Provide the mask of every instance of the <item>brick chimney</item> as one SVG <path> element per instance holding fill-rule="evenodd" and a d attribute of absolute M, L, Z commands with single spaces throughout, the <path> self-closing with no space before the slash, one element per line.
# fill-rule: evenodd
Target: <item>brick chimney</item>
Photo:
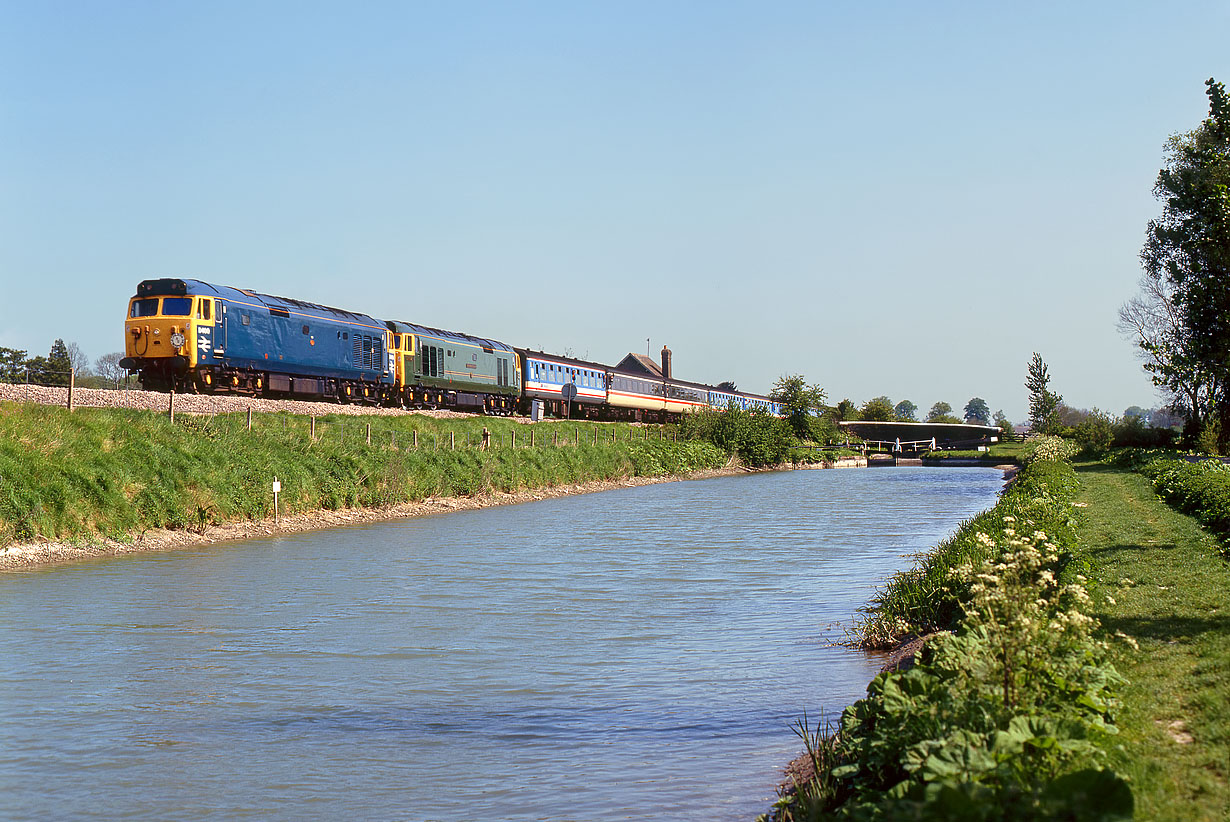
<path fill-rule="evenodd" d="M 665 379 L 671 379 L 671 362 L 672 352 L 665 346 L 664 346 L 661 353 L 661 358 L 662 374 Z"/>

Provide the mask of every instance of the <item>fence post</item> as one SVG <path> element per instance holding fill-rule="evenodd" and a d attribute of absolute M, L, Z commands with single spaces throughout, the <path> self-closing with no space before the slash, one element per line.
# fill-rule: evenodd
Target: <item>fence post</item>
<path fill-rule="evenodd" d="M 481 450 L 488 450 L 490 447 L 490 434 L 487 428 L 485 426 L 482 430 L 482 441 Z"/>
<path fill-rule="evenodd" d="M 396 430 L 393 430 L 391 437 L 391 449 L 396 449 Z"/>
<path fill-rule="evenodd" d="M 558 446 L 558 429 L 553 431 L 553 445 Z"/>
<path fill-rule="evenodd" d="M 534 448 L 535 444 L 535 432 L 534 428 L 531 428 L 530 448 Z"/>
<path fill-rule="evenodd" d="M 371 426 L 369 422 L 366 426 L 366 442 L 370 447 L 371 441 Z"/>
<path fill-rule="evenodd" d="M 175 404 L 175 394 L 174 387 L 172 386 L 169 393 L 169 408 L 168 413 L 170 422 L 174 424 Z"/>
<path fill-rule="evenodd" d="M 417 449 L 418 447 L 418 432 L 416 428 L 412 433 L 412 443 L 414 448 Z"/>
<path fill-rule="evenodd" d="M 450 450 L 455 450 L 456 446 L 455 441 L 455 432 L 450 431 Z"/>
<path fill-rule="evenodd" d="M 250 432 L 252 429 L 252 409 L 250 406 L 247 410 L 247 430 Z"/>
<path fill-rule="evenodd" d="M 316 438 L 316 419 L 315 415 L 310 415 L 310 439 L 314 442 Z"/>
<path fill-rule="evenodd" d="M 579 446 L 579 427 L 574 430 L 574 446 Z"/>
<path fill-rule="evenodd" d="M 74 412 L 74 403 L 75 371 L 75 367 L 70 370 L 70 381 L 68 387 L 68 394 L 67 405 L 69 413 Z"/>
<path fill-rule="evenodd" d="M 511 448 L 516 449 L 516 433 L 515 428 L 511 433 Z"/>

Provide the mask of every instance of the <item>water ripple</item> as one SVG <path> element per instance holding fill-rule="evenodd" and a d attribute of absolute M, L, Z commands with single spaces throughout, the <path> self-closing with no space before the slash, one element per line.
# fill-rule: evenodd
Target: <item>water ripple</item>
<path fill-rule="evenodd" d="M 861 694 L 879 661 L 827 642 L 869 597 L 876 583 L 992 501 L 1002 476 L 989 470 L 880 469 L 864 471 L 782 473 L 624 489 L 602 494 L 57 568 L 0 578 L 0 783 L 9 819 L 360 818 L 531 820 L 568 816 L 590 820 L 659 819 L 686 801 L 688 818 L 747 819 L 766 809 L 783 764 L 799 744 L 788 728 L 804 712 L 837 711 Z"/>

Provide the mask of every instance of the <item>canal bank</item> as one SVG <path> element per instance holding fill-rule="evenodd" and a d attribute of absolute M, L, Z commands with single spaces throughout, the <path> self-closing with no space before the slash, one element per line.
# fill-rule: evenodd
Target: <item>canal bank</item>
<path fill-rule="evenodd" d="M 904 469 L 883 471 L 761 472 L 542 500 L 536 503 L 293 534 L 0 576 L 0 648 L 10 709 L 0 719 L 0 735 L 13 783 L 5 804 L 12 819 L 114 816 L 229 818 L 238 816 L 398 818 L 499 820 L 684 818 L 749 821 L 770 799 L 782 764 L 795 753 L 790 727 L 803 704 L 837 711 L 861 693 L 879 661 L 827 640 L 823 626 L 848 621 L 876 583 L 995 498 L 1003 478 L 998 472 Z"/>
<path fill-rule="evenodd" d="M 1071 740 L 1057 736 L 1034 750 L 1069 751 L 1066 775 L 1035 778 L 1040 769 L 1025 769 L 1024 785 L 1013 785 L 993 763 L 1022 755 L 1007 742 L 1026 728 L 1017 719 L 991 727 L 996 757 L 983 758 L 982 729 L 971 718 L 994 714 L 1003 695 L 996 654 L 971 655 L 992 614 L 1007 601 L 985 595 L 1002 586 L 1003 571 L 1047 546 L 1007 530 L 1008 545 L 1025 544 L 1025 552 L 1010 547 L 980 573 L 962 622 L 920 657 L 919 670 L 874 679 L 865 698 L 849 710 L 840 736 L 814 737 L 811 748 L 824 765 L 818 779 L 811 755 L 792 762 L 783 791 L 807 785 L 803 806 L 780 801 L 770 816 L 778 820 L 814 818 L 853 806 L 878 808 L 883 814 L 916 815 L 946 793 L 972 818 L 1003 818 L 1004 796 L 1012 796 L 1020 818 L 1100 818 L 1156 820 L 1218 820 L 1230 818 L 1230 688 L 1230 620 L 1230 569 L 1224 544 L 1192 518 L 1169 508 L 1157 495 L 1182 486 L 1160 468 L 1148 478 L 1126 468 L 1131 458 L 1080 465 L 1061 485 L 1059 512 L 1070 506 L 1069 529 L 1057 521 L 1045 529 L 1047 538 L 1064 530 L 1070 558 L 1057 566 L 1062 588 L 1056 590 L 1050 568 L 1020 578 L 1039 591 L 1039 604 L 1053 592 L 1074 596 L 1066 610 L 1052 611 L 1046 630 L 1026 641 L 1001 642 L 1005 654 L 1019 646 L 1034 656 L 1042 700 L 1030 708 L 1018 683 L 1013 705 L 1026 708 L 1031 728 L 1087 726 Z M 898 725 L 888 698 L 909 706 L 908 716 L 941 716 L 925 695 L 934 676 L 958 675 L 936 692 L 950 709 L 956 682 L 976 682 L 991 671 L 976 711 L 957 712 L 965 721 L 929 729 L 930 741 L 913 738 L 919 723 Z M 1083 623 L 1085 656 L 1046 652 L 1059 633 Z M 919 590 L 896 597 L 888 586 L 873 599 L 871 613 L 882 616 L 885 603 L 926 598 Z M 1229 498 L 1224 485 L 1211 481 L 1198 488 L 1207 495 L 1201 517 Z M 941 741 L 956 728 L 946 742 L 964 766 L 956 771 L 928 764 L 943 757 Z M 953 544 L 929 552 L 915 578 L 924 578 Z M 1038 526 L 1019 512 L 998 512 L 1026 533 Z M 889 670 L 923 644 L 915 640 L 890 658 Z M 1063 670 L 1073 658 L 1086 660 L 1082 675 Z M 1026 630 L 1030 621 L 1016 617 L 1011 630 Z M 1214 464 L 1205 473 L 1217 480 L 1221 467 Z M 1023 482 L 1037 487 L 1037 478 L 1025 473 Z M 978 528 L 993 534 L 990 520 Z M 1003 538 L 983 541 L 988 548 Z"/>
<path fill-rule="evenodd" d="M 749 469 L 732 463 L 722 468 L 700 470 L 669 476 L 633 476 L 470 496 L 437 496 L 414 502 L 375 508 L 350 508 L 338 510 L 318 510 L 247 521 L 238 521 L 185 529 L 151 529 L 127 535 L 125 539 L 110 539 L 96 535 L 86 540 L 69 542 L 49 540 L 0 547 L 0 572 L 53 564 L 84 561 L 106 557 L 189 548 L 202 545 L 372 523 L 538 501 L 662 483 L 706 479 L 767 471 L 832 469 L 866 467 L 867 461 L 861 458 L 843 458 L 832 462 L 781 466 L 770 469 Z"/>

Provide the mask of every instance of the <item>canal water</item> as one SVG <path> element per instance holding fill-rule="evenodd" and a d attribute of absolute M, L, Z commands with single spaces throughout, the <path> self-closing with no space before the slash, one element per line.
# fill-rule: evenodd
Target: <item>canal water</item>
<path fill-rule="evenodd" d="M 804 714 L 834 713 L 861 696 L 880 663 L 872 656 L 831 644 L 882 579 L 949 534 L 960 520 L 992 505 L 1003 475 L 991 469 L 887 469 L 772 473 L 639 487 L 579 497 L 34 570 L 0 576 L 0 817 L 8 819 L 91 818 L 99 819 L 748 820 L 769 807 L 782 768 L 802 747 L 789 728 Z"/>

